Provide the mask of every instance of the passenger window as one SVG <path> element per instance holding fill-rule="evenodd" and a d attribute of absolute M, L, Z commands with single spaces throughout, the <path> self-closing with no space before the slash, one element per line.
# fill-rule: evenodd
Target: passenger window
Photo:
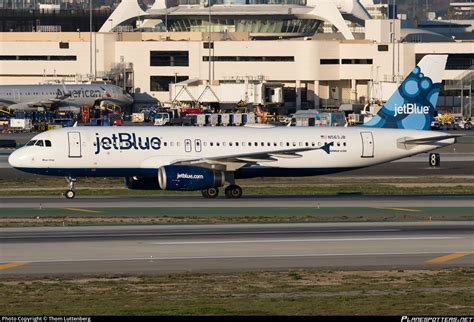
<path fill-rule="evenodd" d="M 220 146 L 220 143 L 218 142 L 217 141 L 216 146 Z"/>
<path fill-rule="evenodd" d="M 164 146 L 166 147 L 167 146 L 167 142 L 164 142 Z"/>
<path fill-rule="evenodd" d="M 267 142 L 267 146 L 271 146 L 271 143 L 269 142 Z"/>
<path fill-rule="evenodd" d="M 257 146 L 258 146 L 258 143 L 256 141 L 254 145 Z"/>
<path fill-rule="evenodd" d="M 309 145 L 309 143 L 307 142 L 305 142 L 305 146 L 308 147 Z"/>
<path fill-rule="evenodd" d="M 261 142 L 261 146 L 264 146 L 265 145 L 264 142 Z"/>
<path fill-rule="evenodd" d="M 239 143 L 237 142 L 234 144 L 237 146 L 239 146 Z"/>
<path fill-rule="evenodd" d="M 45 146 L 47 147 L 51 147 L 52 145 L 50 140 L 45 140 Z"/>
<path fill-rule="evenodd" d="M 213 146 L 213 142 L 210 142 L 210 146 Z"/>
<path fill-rule="evenodd" d="M 174 142 L 170 142 L 170 147 L 173 147 L 174 146 Z"/>
<path fill-rule="evenodd" d="M 229 146 L 233 146 L 232 142 L 229 142 Z"/>
<path fill-rule="evenodd" d="M 315 142 L 313 142 L 311 144 L 313 148 L 315 146 Z"/>
<path fill-rule="evenodd" d="M 290 146 L 290 143 L 288 142 L 285 144 L 288 146 Z"/>
<path fill-rule="evenodd" d="M 343 146 L 346 146 L 346 142 L 345 143 L 344 141 Z"/>
<path fill-rule="evenodd" d="M 226 146 L 226 142 L 223 142 L 223 146 Z"/>
<path fill-rule="evenodd" d="M 293 142 L 293 146 L 296 147 L 296 142 Z"/>
<path fill-rule="evenodd" d="M 340 142 L 337 142 L 337 146 L 340 146 Z"/>
<path fill-rule="evenodd" d="M 275 142 L 273 143 L 276 148 L 277 144 L 277 143 Z"/>

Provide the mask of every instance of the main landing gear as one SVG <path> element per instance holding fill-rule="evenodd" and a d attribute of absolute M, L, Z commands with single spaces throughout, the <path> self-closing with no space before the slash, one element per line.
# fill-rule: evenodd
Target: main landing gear
<path fill-rule="evenodd" d="M 237 199 L 241 197 L 242 195 L 242 189 L 240 186 L 233 184 L 234 185 L 229 185 L 229 186 L 225 188 L 225 194 L 227 198 L 232 199 Z"/>
<path fill-rule="evenodd" d="M 75 197 L 74 186 L 77 181 L 77 178 L 73 177 L 66 177 L 66 179 L 68 183 L 68 189 L 64 194 L 67 199 L 72 199 Z"/>
<path fill-rule="evenodd" d="M 233 199 L 237 199 L 241 197 L 242 195 L 242 189 L 240 186 L 233 184 L 225 188 L 225 194 L 226 198 Z M 219 189 L 215 187 L 207 189 L 201 191 L 203 197 L 205 198 L 212 199 L 216 198 L 219 194 Z"/>

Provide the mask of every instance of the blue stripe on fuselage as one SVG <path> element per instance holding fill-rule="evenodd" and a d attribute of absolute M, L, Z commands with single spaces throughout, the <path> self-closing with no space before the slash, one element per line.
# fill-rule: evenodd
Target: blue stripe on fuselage
<path fill-rule="evenodd" d="M 158 168 L 99 168 L 95 169 L 87 168 L 15 168 L 18 170 L 25 172 L 36 174 L 55 176 L 84 177 L 128 177 L 132 176 L 151 177 L 156 177 L 158 174 Z M 259 166 L 247 166 L 240 169 L 235 172 L 235 178 L 237 179 L 261 177 L 310 176 L 330 174 L 358 169 L 357 167 L 333 168 L 278 168 Z"/>

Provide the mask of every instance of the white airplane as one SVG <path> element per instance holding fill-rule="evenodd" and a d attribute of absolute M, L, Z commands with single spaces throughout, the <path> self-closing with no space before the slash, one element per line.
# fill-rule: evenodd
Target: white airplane
<path fill-rule="evenodd" d="M 126 186 L 131 189 L 157 189 L 187 191 L 201 189 L 203 197 L 212 198 L 218 197 L 219 187 L 229 184 L 224 190 L 227 198 L 240 198 L 243 190 L 236 184 L 235 179 L 271 176 L 309 176 L 333 173 L 366 167 L 407 157 L 453 144 L 457 135 L 428 131 L 434 113 L 447 55 L 430 55 L 423 58 L 374 118 L 363 126 L 358 127 L 201 127 L 81 127 L 58 129 L 39 134 L 23 147 L 12 153 L 8 159 L 12 167 L 30 173 L 68 177 L 69 185 L 65 195 L 69 199 L 74 198 L 74 185 L 78 177 L 99 176 L 125 177 Z"/>
<path fill-rule="evenodd" d="M 4 107 L 8 110 L 40 110 L 79 111 L 81 106 L 85 105 L 92 106 L 99 105 L 101 106 L 114 105 L 125 107 L 133 103 L 133 98 L 121 88 L 115 85 L 107 84 L 98 84 L 48 84 L 26 85 L 0 85 L 0 107 Z"/>

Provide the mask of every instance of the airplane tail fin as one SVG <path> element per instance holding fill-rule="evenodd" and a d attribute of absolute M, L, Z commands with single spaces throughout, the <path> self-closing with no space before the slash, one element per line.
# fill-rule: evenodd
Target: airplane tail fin
<path fill-rule="evenodd" d="M 418 64 L 405 79 L 395 92 L 372 119 L 363 125 L 364 127 L 385 128 L 414 129 L 419 130 L 429 130 L 435 113 L 436 104 L 448 55 L 425 55 Z"/>

